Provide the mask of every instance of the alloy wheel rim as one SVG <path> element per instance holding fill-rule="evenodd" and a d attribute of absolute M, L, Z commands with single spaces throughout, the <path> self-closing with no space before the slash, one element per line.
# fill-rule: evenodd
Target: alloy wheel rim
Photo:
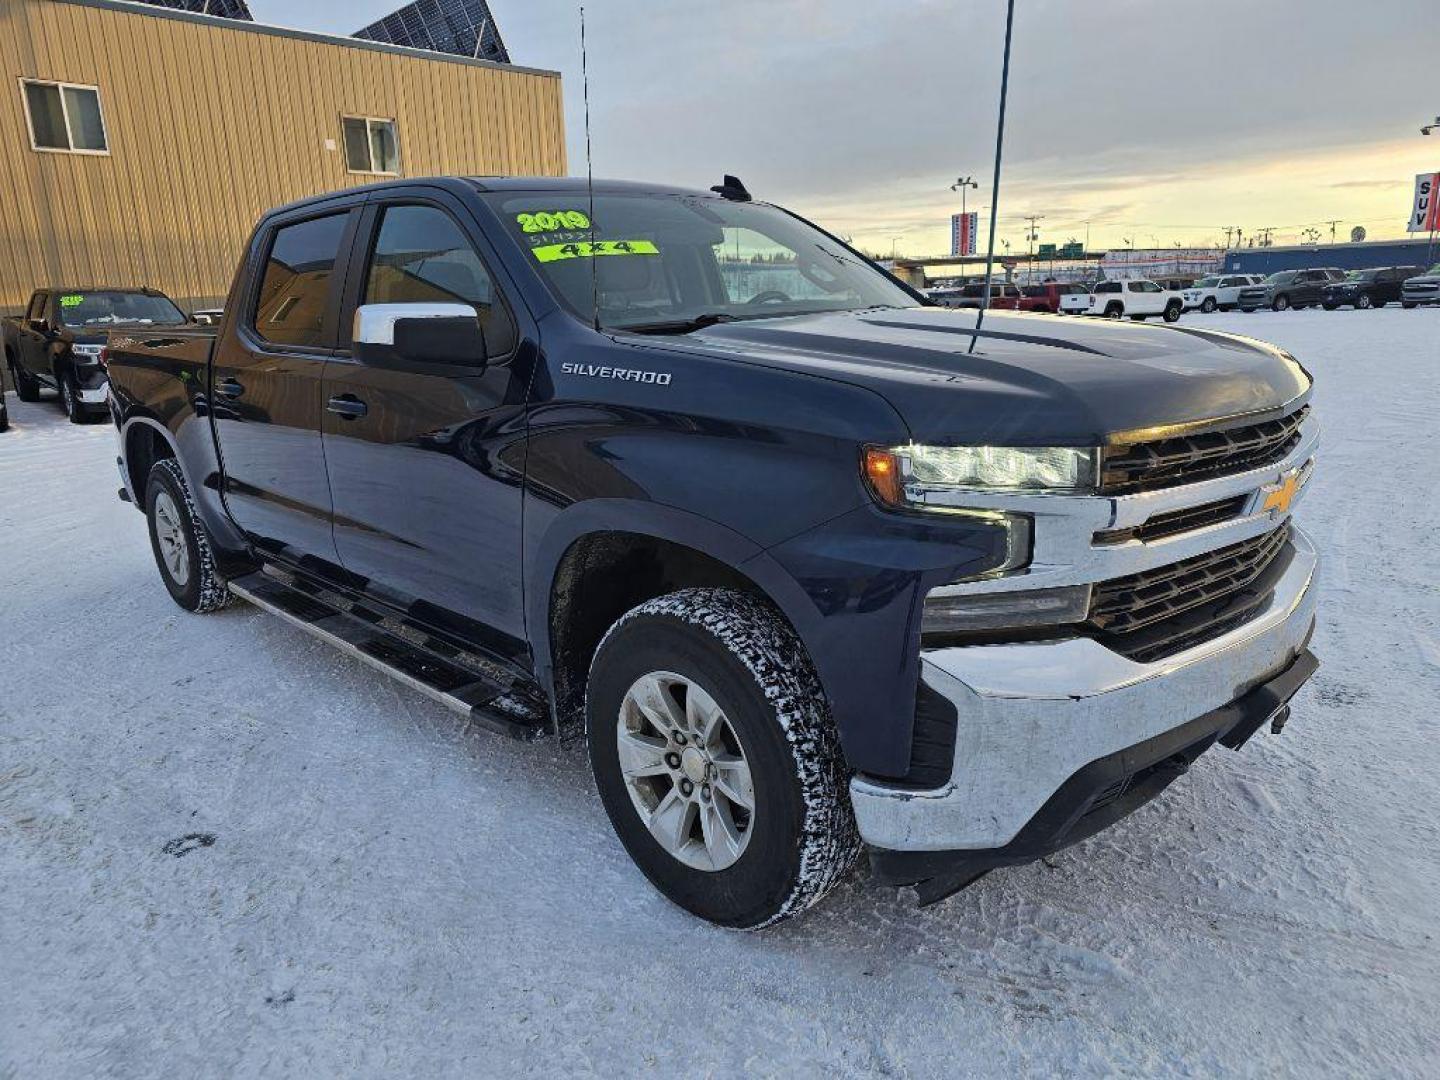
<path fill-rule="evenodd" d="M 168 493 L 162 491 L 157 494 L 154 508 L 155 530 L 160 549 L 162 563 L 171 579 L 177 586 L 183 588 L 188 584 L 190 572 L 188 547 L 177 507 Z"/>
<path fill-rule="evenodd" d="M 690 868 L 716 873 L 734 865 L 747 849 L 755 824 L 755 790 L 748 759 L 735 729 L 711 695 L 691 679 L 671 672 L 657 671 L 642 676 L 630 687 L 621 703 L 615 731 L 619 762 L 629 799 L 653 838 L 674 858 Z"/>

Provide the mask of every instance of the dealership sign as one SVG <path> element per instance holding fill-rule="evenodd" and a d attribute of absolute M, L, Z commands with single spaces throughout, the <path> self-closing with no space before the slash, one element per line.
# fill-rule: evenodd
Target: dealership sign
<path fill-rule="evenodd" d="M 1440 172 L 1416 175 L 1414 203 L 1407 227 L 1409 233 L 1425 233 L 1440 230 Z"/>
<path fill-rule="evenodd" d="M 971 256 L 976 254 L 976 235 L 978 227 L 978 212 L 952 215 L 952 239 L 951 256 Z"/>

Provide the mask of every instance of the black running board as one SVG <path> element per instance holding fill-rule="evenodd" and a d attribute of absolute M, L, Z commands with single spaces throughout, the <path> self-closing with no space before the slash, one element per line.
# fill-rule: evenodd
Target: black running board
<path fill-rule="evenodd" d="M 283 571 L 271 567 L 228 582 L 232 594 L 296 626 L 347 655 L 366 664 L 455 711 L 487 730 L 526 740 L 539 737 L 548 727 L 548 711 L 535 689 L 515 679 L 499 665 L 434 638 L 401 619 L 364 606 Z"/>

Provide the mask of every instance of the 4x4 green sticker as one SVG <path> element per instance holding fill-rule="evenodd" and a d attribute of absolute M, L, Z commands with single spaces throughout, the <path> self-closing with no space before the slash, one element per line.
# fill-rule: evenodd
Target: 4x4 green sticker
<path fill-rule="evenodd" d="M 76 307 L 82 305 L 85 299 L 83 295 L 61 295 L 59 303 L 62 308 L 67 308 Z"/>
<path fill-rule="evenodd" d="M 545 263 L 569 259 L 605 256 L 658 255 L 659 251 L 654 242 L 643 240 L 622 240 L 618 241 L 583 242 L 547 245 L 531 249 L 537 261 Z"/>

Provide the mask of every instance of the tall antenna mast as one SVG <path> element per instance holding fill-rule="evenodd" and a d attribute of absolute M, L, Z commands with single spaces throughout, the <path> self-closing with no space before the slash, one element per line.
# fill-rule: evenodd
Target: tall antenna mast
<path fill-rule="evenodd" d="M 977 318 L 976 331 L 982 327 L 985 313 L 990 304 L 994 259 L 1004 130 L 1015 4 L 1014 0 L 1008 0 L 1002 78 L 997 129 L 996 155 L 992 187 L 991 217 L 987 250 L 985 284 L 984 293 Z M 973 352 L 979 335 L 970 343 Z"/>
<path fill-rule="evenodd" d="M 590 236 L 590 264 L 592 283 L 592 308 L 593 324 L 597 333 L 601 331 L 599 307 L 597 257 L 596 253 L 595 212 L 588 73 L 588 52 L 586 38 L 585 10 L 582 4 L 579 9 L 581 38 L 586 158 L 589 232 Z"/>

